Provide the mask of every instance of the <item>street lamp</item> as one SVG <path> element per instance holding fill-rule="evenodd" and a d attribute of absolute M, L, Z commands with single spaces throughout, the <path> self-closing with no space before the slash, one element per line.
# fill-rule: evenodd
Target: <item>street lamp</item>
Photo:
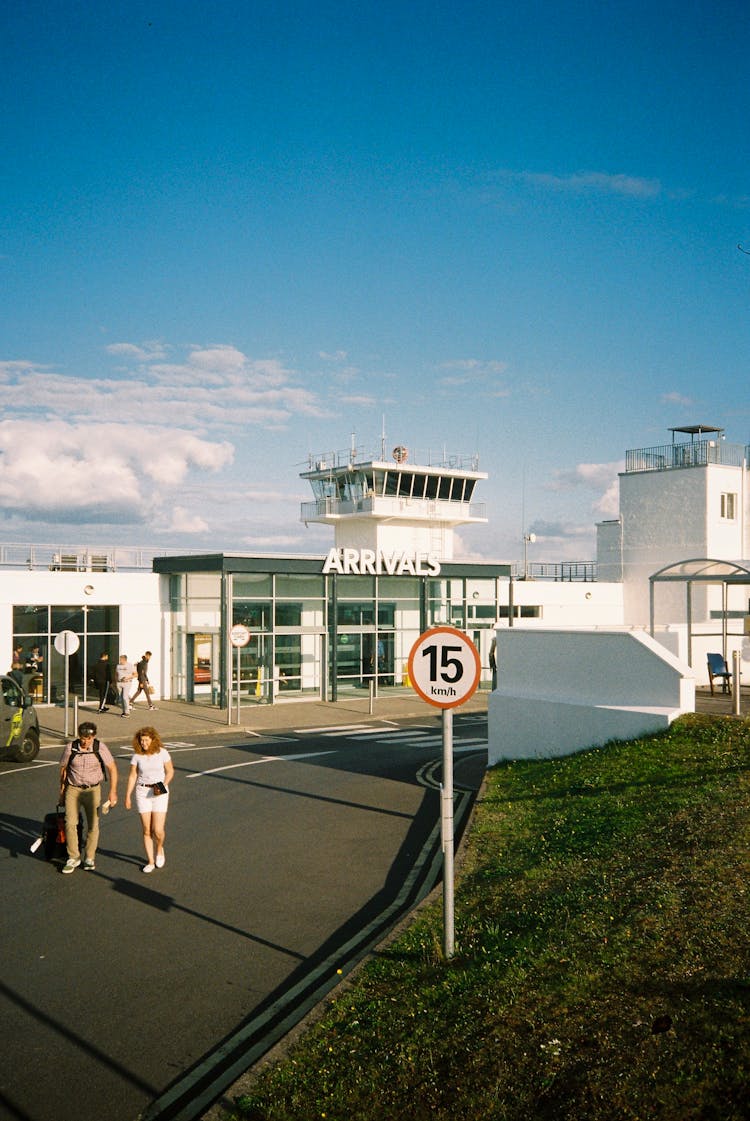
<path fill-rule="evenodd" d="M 523 573 L 523 579 L 527 581 L 528 577 L 527 548 L 529 543 L 533 544 L 536 540 L 536 535 L 533 533 L 524 534 L 523 540 L 524 546 Z"/>

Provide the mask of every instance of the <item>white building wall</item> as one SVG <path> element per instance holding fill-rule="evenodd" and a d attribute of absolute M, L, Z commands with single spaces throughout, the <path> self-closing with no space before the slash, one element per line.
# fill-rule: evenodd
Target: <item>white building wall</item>
<path fill-rule="evenodd" d="M 620 511 L 622 520 L 624 604 L 625 623 L 642 626 L 649 624 L 649 577 L 662 568 L 685 558 L 705 557 L 707 545 L 707 508 L 708 468 L 691 467 L 659 471 L 624 474 L 620 475 Z M 683 617 L 684 611 L 684 589 L 666 587 L 660 595 L 658 620 L 664 622 Z M 699 615 L 705 616 L 705 593 L 698 592 L 693 605 Z"/>
<path fill-rule="evenodd" d="M 536 580 L 518 580 L 513 582 L 513 597 L 517 615 L 522 607 L 540 607 L 539 618 L 514 619 L 514 625 L 535 626 L 568 626 L 572 625 L 591 626 L 606 624 L 619 625 L 623 623 L 623 602 L 624 588 L 622 583 L 597 581 L 591 583 Z M 509 585 L 501 580 L 499 593 L 500 603 L 508 605 Z"/>
<path fill-rule="evenodd" d="M 335 544 L 337 548 L 372 549 L 376 551 L 425 554 L 431 554 L 443 561 L 451 561 L 453 557 L 453 527 L 441 522 L 416 524 L 403 521 L 379 522 L 369 519 L 346 518 L 335 523 Z"/>
<path fill-rule="evenodd" d="M 13 630 L 13 606 L 26 604 L 83 607 L 90 605 L 120 605 L 120 649 L 111 653 L 113 662 L 123 652 L 135 663 L 148 648 L 154 653 L 149 666 L 149 678 L 155 689 L 155 696 L 166 696 L 170 679 L 169 651 L 168 580 L 154 573 L 78 572 L 35 570 L 7 570 L 0 572 L 0 643 L 7 652 L 8 669 L 12 650 Z M 52 649 L 49 657 L 62 657 Z"/>

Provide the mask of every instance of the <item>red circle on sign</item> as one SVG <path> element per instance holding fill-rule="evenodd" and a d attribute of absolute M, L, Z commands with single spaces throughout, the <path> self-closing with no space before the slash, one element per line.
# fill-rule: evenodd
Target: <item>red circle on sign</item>
<path fill-rule="evenodd" d="M 459 706 L 467 701 L 477 689 L 481 673 L 481 664 L 479 654 L 473 643 L 464 632 L 450 626 L 440 626 L 423 633 L 414 644 L 408 658 L 409 679 L 413 688 L 428 703 L 441 708 L 450 708 Z"/>

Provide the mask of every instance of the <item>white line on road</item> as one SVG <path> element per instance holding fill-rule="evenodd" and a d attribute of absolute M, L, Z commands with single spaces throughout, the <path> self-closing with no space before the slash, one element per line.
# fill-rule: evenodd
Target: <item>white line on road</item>
<path fill-rule="evenodd" d="M 317 752 L 285 755 L 279 756 L 263 756 L 254 760 L 229 765 L 195 773 L 185 776 L 186 779 L 193 779 L 221 772 L 264 763 L 275 762 L 295 761 L 327 755 L 334 754 L 334 751 L 321 751 Z"/>

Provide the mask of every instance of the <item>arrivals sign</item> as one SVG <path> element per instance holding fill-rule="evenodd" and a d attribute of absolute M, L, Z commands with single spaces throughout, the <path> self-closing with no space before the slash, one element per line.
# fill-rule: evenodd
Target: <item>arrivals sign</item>
<path fill-rule="evenodd" d="M 323 566 L 322 574 L 335 573 L 345 575 L 438 576 L 440 572 L 440 561 L 434 554 L 399 551 L 391 552 L 366 548 L 334 547 L 329 552 Z"/>

